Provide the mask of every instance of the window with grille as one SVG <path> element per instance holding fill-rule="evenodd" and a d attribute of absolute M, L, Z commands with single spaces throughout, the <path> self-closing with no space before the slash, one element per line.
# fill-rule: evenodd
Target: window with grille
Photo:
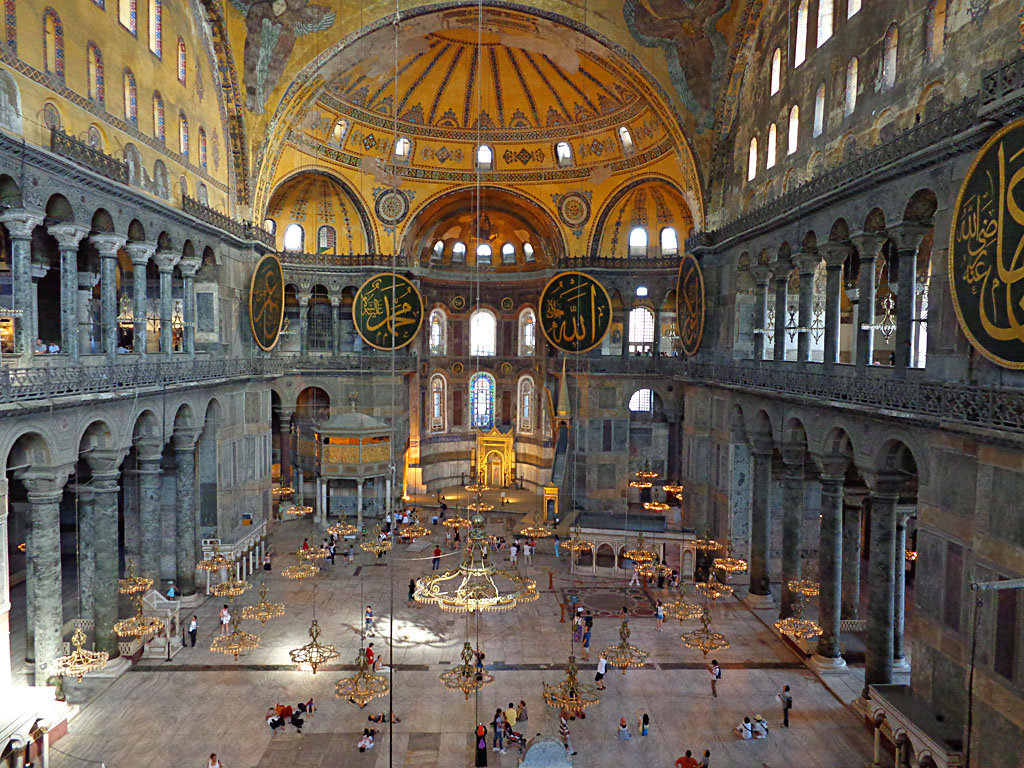
<path fill-rule="evenodd" d="M 638 413 L 649 413 L 653 412 L 653 391 L 649 389 L 640 389 L 633 393 L 629 401 L 628 407 L 631 412 Z"/>
<path fill-rule="evenodd" d="M 652 350 L 654 339 L 654 316 L 652 311 L 646 307 L 633 307 L 629 314 L 629 323 L 628 338 L 630 354 L 641 353 L 647 353 Z"/>
<path fill-rule="evenodd" d="M 430 428 L 431 432 L 442 432 L 445 430 L 446 416 L 446 383 L 444 377 L 439 374 L 433 377 L 431 381 L 430 392 Z"/>
<path fill-rule="evenodd" d="M 494 422 L 494 410 L 495 382 L 492 376 L 486 373 L 478 373 L 470 379 L 470 398 L 471 426 L 483 430 L 490 430 Z"/>
<path fill-rule="evenodd" d="M 328 350 L 332 348 L 333 329 L 332 306 L 326 298 L 315 298 L 311 300 L 308 313 L 307 341 L 309 350 Z"/>

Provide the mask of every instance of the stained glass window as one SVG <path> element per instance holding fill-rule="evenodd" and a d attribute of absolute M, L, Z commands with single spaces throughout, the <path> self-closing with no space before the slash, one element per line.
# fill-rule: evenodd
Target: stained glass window
<path fill-rule="evenodd" d="M 186 85 L 187 73 L 187 58 L 186 47 L 183 39 L 179 37 L 178 40 L 178 80 L 182 85 Z"/>
<path fill-rule="evenodd" d="M 149 0 L 149 17 L 148 21 L 149 29 L 149 45 L 151 52 L 158 57 L 162 57 L 162 0 Z"/>
<path fill-rule="evenodd" d="M 430 417 L 430 430 L 433 432 L 441 432 L 445 430 L 446 414 L 446 383 L 444 377 L 438 374 L 432 378 L 430 389 L 431 396 Z"/>
<path fill-rule="evenodd" d="M 134 35 L 137 31 L 137 7 L 136 0 L 119 0 L 119 22 Z"/>
<path fill-rule="evenodd" d="M 60 18 L 53 9 L 47 9 L 43 17 L 44 47 L 44 57 L 46 72 L 55 75 L 59 78 L 64 79 L 64 45 L 63 28 Z"/>
<path fill-rule="evenodd" d="M 125 69 L 123 78 L 125 119 L 136 126 L 138 122 L 137 88 L 135 76 L 130 69 Z"/>
<path fill-rule="evenodd" d="M 525 434 L 529 434 L 533 432 L 534 384 L 532 377 L 524 376 L 519 382 L 518 431 Z"/>
<path fill-rule="evenodd" d="M 181 154 L 187 157 L 189 153 L 189 129 L 187 117 L 182 110 L 179 113 L 179 149 Z"/>
<path fill-rule="evenodd" d="M 535 354 L 536 340 L 536 318 L 532 309 L 526 309 L 521 314 L 519 320 L 519 343 L 518 356 L 531 356 Z"/>
<path fill-rule="evenodd" d="M 207 136 L 204 128 L 200 127 L 198 131 L 199 161 L 202 168 L 207 168 Z"/>
<path fill-rule="evenodd" d="M 162 142 L 165 141 L 165 118 L 164 103 L 162 97 L 159 92 L 154 92 L 153 99 L 154 136 Z"/>
<path fill-rule="evenodd" d="M 470 396 L 471 426 L 483 430 L 490 430 L 494 422 L 495 379 L 488 373 L 477 373 L 470 379 Z"/>
<path fill-rule="evenodd" d="M 446 354 L 446 317 L 444 312 L 440 309 L 435 309 L 430 313 L 429 324 L 429 353 L 432 355 L 442 355 Z"/>
<path fill-rule="evenodd" d="M 100 50 L 96 44 L 90 41 L 87 46 L 87 78 L 88 94 L 89 98 L 102 104 L 104 100 L 104 76 L 102 55 Z"/>

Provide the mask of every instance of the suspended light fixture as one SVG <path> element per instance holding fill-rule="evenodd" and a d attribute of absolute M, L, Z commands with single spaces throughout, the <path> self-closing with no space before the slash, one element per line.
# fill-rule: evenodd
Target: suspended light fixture
<path fill-rule="evenodd" d="M 747 560 L 732 557 L 732 543 L 730 542 L 727 546 L 726 556 L 713 559 L 713 567 L 724 571 L 727 573 L 741 573 L 747 571 L 748 565 Z"/>
<path fill-rule="evenodd" d="M 646 563 L 654 561 L 656 557 L 645 545 L 643 532 L 642 531 L 637 534 L 637 542 L 635 547 L 624 552 L 622 556 L 636 563 Z"/>
<path fill-rule="evenodd" d="M 448 518 L 446 518 L 440 522 L 445 526 L 452 529 L 458 529 L 471 526 L 471 522 L 469 519 L 459 516 Z"/>
<path fill-rule="evenodd" d="M 115 622 L 113 629 L 114 633 L 120 637 L 137 637 L 142 638 L 159 633 L 164 629 L 164 622 L 158 618 L 144 616 L 141 595 L 137 593 L 133 596 L 136 609 L 136 614 L 132 617 Z"/>
<path fill-rule="evenodd" d="M 286 567 L 282 572 L 285 577 L 288 578 L 301 581 L 315 577 L 320 573 L 319 568 L 315 565 L 299 557 L 298 564 Z"/>
<path fill-rule="evenodd" d="M 128 558 L 126 566 L 126 572 L 124 577 L 118 580 L 118 590 L 120 594 L 133 595 L 146 593 L 153 586 L 153 579 L 145 577 L 136 576 L 134 570 L 135 565 L 133 558 Z"/>
<path fill-rule="evenodd" d="M 713 578 L 706 582 L 697 582 L 695 586 L 696 591 L 702 595 L 714 601 L 733 594 L 734 590 L 732 586 L 719 582 Z"/>
<path fill-rule="evenodd" d="M 645 461 L 644 469 L 639 471 L 635 472 L 635 477 L 642 480 L 651 480 L 659 477 L 659 473 L 650 470 L 649 466 L 649 462 Z"/>
<path fill-rule="evenodd" d="M 569 655 L 565 679 L 554 685 L 550 685 L 542 682 L 544 700 L 547 705 L 561 711 L 567 711 L 570 716 L 578 716 L 588 707 L 598 703 L 600 699 L 595 686 L 578 682 L 578 668 L 574 655 Z"/>
<path fill-rule="evenodd" d="M 213 572 L 226 568 L 230 566 L 230 561 L 221 554 L 219 550 L 219 545 L 214 544 L 213 551 L 209 557 L 202 560 L 197 563 L 196 567 L 201 570 Z"/>
<path fill-rule="evenodd" d="M 809 579 L 793 580 L 788 582 L 787 585 L 791 592 L 797 593 L 805 597 L 812 597 L 820 595 L 820 586 L 819 582 Z"/>
<path fill-rule="evenodd" d="M 692 649 L 700 650 L 705 658 L 713 651 L 729 649 L 730 645 L 723 634 L 710 630 L 711 614 L 706 608 L 701 615 L 701 628 L 682 634 L 681 638 L 686 646 Z"/>
<path fill-rule="evenodd" d="M 210 587 L 210 592 L 219 597 L 225 597 L 234 598 L 241 595 L 251 587 L 250 583 L 242 579 L 226 579 Z"/>
<path fill-rule="evenodd" d="M 794 606 L 794 615 L 777 621 L 774 625 L 779 632 L 792 638 L 809 640 L 822 634 L 823 630 L 816 622 L 802 617 L 803 603 L 802 599 L 798 599 Z"/>
<path fill-rule="evenodd" d="M 134 316 L 131 298 L 126 294 L 122 294 L 119 300 L 119 309 L 116 320 L 119 327 L 124 330 L 130 329 L 134 327 Z"/>
<path fill-rule="evenodd" d="M 519 534 L 529 538 L 545 538 L 553 535 L 554 532 L 544 526 L 534 525 L 527 525 L 519 529 Z"/>
<path fill-rule="evenodd" d="M 495 678 L 481 667 L 477 668 L 474 664 L 474 653 L 470 643 L 466 642 L 460 654 L 461 663 L 438 676 L 440 680 L 449 690 L 462 690 L 467 701 L 470 694 L 493 682 Z"/>
<path fill-rule="evenodd" d="M 473 482 L 475 483 L 468 484 L 464 486 L 465 490 L 478 493 L 489 490 L 489 486 L 484 483 L 480 482 Z"/>
<path fill-rule="evenodd" d="M 366 650 L 361 647 L 358 651 L 356 662 L 358 668 L 355 675 L 337 681 L 335 690 L 337 698 L 347 700 L 363 708 L 373 699 L 386 696 L 390 690 L 390 683 L 386 677 L 372 672 L 366 656 Z"/>
<path fill-rule="evenodd" d="M 660 512 L 668 510 L 670 507 L 667 503 L 661 502 L 646 502 L 642 505 L 644 509 L 650 511 Z"/>
<path fill-rule="evenodd" d="M 279 497 L 293 494 L 295 492 L 293 487 L 286 485 L 279 486 L 272 487 L 272 495 Z"/>
<path fill-rule="evenodd" d="M 292 505 L 284 510 L 285 514 L 299 517 L 313 514 L 313 507 L 306 505 Z"/>
<path fill-rule="evenodd" d="M 317 561 L 329 558 L 330 554 L 328 550 L 320 547 L 313 547 L 306 549 L 301 548 L 296 552 L 300 559 L 304 559 L 314 563 Z"/>
<path fill-rule="evenodd" d="M 430 535 L 431 530 L 415 522 L 407 526 L 403 526 L 399 531 L 399 536 L 405 540 L 411 542 L 418 538 L 422 538 Z"/>
<path fill-rule="evenodd" d="M 628 485 L 631 487 L 641 489 L 648 489 L 652 487 L 652 482 L 645 480 L 631 480 Z"/>
<path fill-rule="evenodd" d="M 711 537 L 710 531 L 705 531 L 705 534 L 701 537 L 694 540 L 694 545 L 695 549 L 704 552 L 716 551 L 722 548 L 722 544 Z"/>
<path fill-rule="evenodd" d="M 671 603 L 666 604 L 662 607 L 666 616 L 672 617 L 678 619 L 681 623 L 701 616 L 704 610 L 701 606 L 686 600 L 685 589 L 681 590 L 679 599 Z"/>
<path fill-rule="evenodd" d="M 75 649 L 69 654 L 58 657 L 52 662 L 52 670 L 54 675 L 61 677 L 74 677 L 78 683 L 82 682 L 83 677 L 89 672 L 103 669 L 109 661 L 109 653 L 101 651 L 90 651 L 83 648 L 87 637 L 81 628 L 77 627 L 72 635 L 71 644 Z"/>
<path fill-rule="evenodd" d="M 379 525 L 374 527 L 372 538 L 366 541 L 360 543 L 360 548 L 379 557 L 390 550 L 392 546 L 392 541 L 382 537 L 381 529 Z"/>
<path fill-rule="evenodd" d="M 240 617 L 236 614 L 232 620 L 232 631 L 226 635 L 219 635 L 211 642 L 210 652 L 229 654 L 236 660 L 241 653 L 246 653 L 259 647 L 260 639 L 258 635 L 239 630 Z"/>
<path fill-rule="evenodd" d="M 344 523 L 340 523 L 332 525 L 328 528 L 328 532 L 340 538 L 344 538 L 351 535 L 355 535 L 358 530 L 355 525 Z"/>
<path fill-rule="evenodd" d="M 467 511 L 472 512 L 482 512 L 491 511 L 495 508 L 493 504 L 478 501 L 467 504 Z"/>
<path fill-rule="evenodd" d="M 630 633 L 628 619 L 623 619 L 619 629 L 620 643 L 606 648 L 603 652 L 608 664 L 616 668 L 621 668 L 624 675 L 629 667 L 634 667 L 638 668 L 643 666 L 649 654 L 640 648 L 629 643 Z"/>
<path fill-rule="evenodd" d="M 673 484 L 668 484 L 661 486 L 666 493 L 677 494 L 681 493 L 683 489 L 683 485 Z"/>
<path fill-rule="evenodd" d="M 281 603 L 269 603 L 267 600 L 267 590 L 266 583 L 262 582 L 259 589 L 260 601 L 257 605 L 247 605 L 242 608 L 242 618 L 245 620 L 254 620 L 259 621 L 263 627 L 268 620 L 284 615 L 285 611 L 285 606 Z"/>
<path fill-rule="evenodd" d="M 318 639 L 321 631 L 317 621 L 314 616 L 309 630 L 310 642 L 289 652 L 292 662 L 298 666 L 300 670 L 310 668 L 314 676 L 319 667 L 339 657 L 339 654 L 335 646 L 320 643 Z"/>
<path fill-rule="evenodd" d="M 572 537 L 567 541 L 559 545 L 570 552 L 576 554 L 592 550 L 594 545 L 592 541 L 582 539 L 580 526 L 577 523 L 573 528 Z"/>

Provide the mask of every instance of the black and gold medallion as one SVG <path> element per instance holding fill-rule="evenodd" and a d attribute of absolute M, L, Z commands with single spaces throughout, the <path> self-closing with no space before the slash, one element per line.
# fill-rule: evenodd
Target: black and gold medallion
<path fill-rule="evenodd" d="M 370 278 L 361 286 L 355 297 L 353 309 L 353 320 L 357 331 L 367 344 L 378 349 L 390 350 L 404 347 L 413 341 L 422 323 L 423 317 L 423 302 L 417 288 L 405 277 L 388 273 L 381 273 Z"/>
<path fill-rule="evenodd" d="M 612 316 L 612 310 L 609 295 L 601 283 L 590 276 L 580 272 L 563 272 L 552 278 L 542 290 L 539 306 L 540 324 L 545 336 L 551 344 L 561 351 L 572 353 L 586 352 L 600 344 L 609 329 Z"/>
<path fill-rule="evenodd" d="M 279 338 L 284 316 L 284 279 L 281 263 L 275 254 L 267 254 L 258 261 L 254 269 L 251 280 L 249 302 L 249 318 L 253 336 L 260 349 L 267 351 L 273 349 Z"/>
<path fill-rule="evenodd" d="M 705 318 L 705 297 L 702 273 L 699 264 L 691 254 L 685 254 L 681 262 L 677 282 L 677 315 L 681 348 L 687 356 L 693 356 L 698 352 L 702 340 Z"/>

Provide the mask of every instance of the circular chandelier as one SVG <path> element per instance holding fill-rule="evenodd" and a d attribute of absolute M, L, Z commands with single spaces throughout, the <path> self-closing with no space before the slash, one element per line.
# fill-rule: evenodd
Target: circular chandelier
<path fill-rule="evenodd" d="M 228 597 L 232 598 L 240 596 L 251 587 L 250 583 L 242 579 L 226 579 L 210 587 L 210 592 L 219 597 Z"/>
<path fill-rule="evenodd" d="M 570 552 L 576 554 L 592 550 L 594 546 L 593 542 L 582 538 L 580 528 L 577 523 L 573 529 L 572 537 L 567 541 L 559 545 Z"/>
<path fill-rule="evenodd" d="M 305 505 L 292 505 L 284 510 L 285 514 L 299 517 L 313 514 L 313 507 Z"/>
<path fill-rule="evenodd" d="M 671 575 L 673 569 L 662 563 L 658 562 L 646 562 L 640 563 L 636 566 L 639 576 L 649 579 L 655 579 L 659 577 L 667 577 Z"/>
<path fill-rule="evenodd" d="M 818 596 L 820 592 L 820 584 L 816 581 L 807 579 L 801 580 L 793 580 L 788 582 L 787 585 L 791 592 L 797 593 L 805 597 L 809 597 Z"/>
<path fill-rule="evenodd" d="M 645 480 L 655 479 L 659 477 L 659 473 L 651 471 L 649 467 L 649 462 L 645 462 L 644 469 L 636 472 L 634 477 Z"/>
<path fill-rule="evenodd" d="M 285 611 L 285 606 L 281 603 L 271 603 L 267 602 L 267 588 L 264 581 L 259 588 L 260 602 L 256 605 L 247 605 L 242 608 L 242 618 L 246 620 L 254 620 L 259 621 L 263 627 L 268 620 L 284 615 Z"/>
<path fill-rule="evenodd" d="M 661 502 L 645 502 L 642 507 L 646 510 L 659 512 L 668 510 L 670 507 L 667 503 Z"/>
<path fill-rule="evenodd" d="M 120 637 L 135 637 L 144 638 L 164 630 L 164 622 L 158 618 L 144 616 L 141 595 L 135 594 L 134 599 L 137 614 L 129 618 L 121 620 L 115 623 L 113 629 L 114 633 Z"/>
<path fill-rule="evenodd" d="M 701 615 L 701 628 L 681 635 L 681 639 L 688 648 L 700 650 L 705 658 L 713 651 L 729 649 L 730 645 L 721 633 L 711 631 L 710 627 L 711 621 L 711 613 L 705 609 Z"/>
<path fill-rule="evenodd" d="M 553 535 L 553 532 L 544 526 L 536 525 L 526 525 L 518 531 L 520 535 L 530 538 L 545 538 Z"/>
<path fill-rule="evenodd" d="M 371 700 L 387 695 L 390 689 L 389 680 L 384 676 L 371 672 L 365 649 L 360 647 L 356 661 L 358 669 L 354 676 L 341 679 L 337 681 L 335 689 L 337 699 L 346 699 L 363 709 Z"/>
<path fill-rule="evenodd" d="M 656 559 L 654 554 L 645 547 L 643 532 L 639 532 L 637 536 L 637 542 L 635 547 L 624 552 L 622 556 L 636 563 L 647 563 L 652 562 Z"/>
<path fill-rule="evenodd" d="M 574 655 L 570 655 L 567 666 L 565 679 L 554 685 L 542 684 L 544 701 L 547 705 L 559 710 L 566 710 L 570 716 L 577 716 L 582 713 L 584 709 L 600 702 L 596 686 L 578 683 L 578 669 Z"/>
<path fill-rule="evenodd" d="M 620 643 L 616 645 L 607 647 L 603 652 L 609 665 L 621 669 L 624 675 L 629 667 L 643 667 L 649 653 L 629 643 L 630 633 L 628 619 L 623 619 L 619 631 Z"/>
<path fill-rule="evenodd" d="M 311 547 L 307 549 L 298 549 L 297 554 L 300 559 L 305 559 L 312 562 L 329 558 L 330 555 L 328 550 L 320 547 Z"/>
<path fill-rule="evenodd" d="M 681 493 L 683 489 L 683 485 L 673 484 L 668 484 L 661 486 L 666 493 L 677 494 Z"/>
<path fill-rule="evenodd" d="M 79 684 L 86 673 L 102 669 L 107 665 L 109 658 L 109 653 L 101 651 L 90 651 L 83 648 L 87 637 L 81 628 L 77 626 L 70 641 L 74 649 L 70 654 L 57 657 L 52 663 L 53 674 L 62 677 L 74 677 Z"/>
<path fill-rule="evenodd" d="M 471 526 L 471 521 L 465 517 L 455 516 L 457 517 L 446 518 L 440 522 L 448 528 L 457 529 Z"/>
<path fill-rule="evenodd" d="M 467 511 L 472 512 L 484 512 L 491 511 L 495 508 L 493 504 L 478 501 L 467 504 Z"/>
<path fill-rule="evenodd" d="M 360 543 L 360 548 L 379 557 L 390 550 L 392 546 L 392 541 L 382 537 L 380 525 L 374 527 L 372 538 Z"/>
<path fill-rule="evenodd" d="M 712 600 L 716 600 L 733 594 L 734 590 L 731 585 L 724 584 L 713 579 L 706 582 L 698 582 L 695 586 L 696 591 L 702 595 Z"/>
<path fill-rule="evenodd" d="M 479 690 L 484 686 L 493 682 L 495 677 L 482 668 L 476 668 L 474 664 L 474 653 L 470 643 L 466 642 L 460 654 L 461 663 L 438 676 L 440 680 L 449 690 L 462 690 L 467 701 L 471 692 Z"/>
<path fill-rule="evenodd" d="M 300 555 L 298 564 L 286 567 L 282 572 L 285 577 L 296 580 L 304 580 L 316 577 L 320 572 L 318 567 L 310 562 L 304 561 Z"/>
<path fill-rule="evenodd" d="M 816 622 L 802 617 L 802 600 L 798 600 L 794 606 L 794 615 L 777 621 L 774 625 L 781 634 L 797 639 L 809 640 L 822 634 L 823 630 Z"/>
<path fill-rule="evenodd" d="M 272 494 L 276 496 L 283 496 L 290 495 L 294 493 L 294 489 L 290 486 L 286 485 L 276 486 L 272 488 Z"/>
<path fill-rule="evenodd" d="M 665 604 L 663 608 L 665 615 L 675 618 L 682 622 L 696 618 L 702 615 L 704 609 L 695 603 L 691 603 L 686 600 L 685 592 L 681 590 L 679 599 L 671 603 Z"/>
<path fill-rule="evenodd" d="M 358 529 L 355 525 L 344 523 L 338 523 L 328 528 L 328 532 L 340 538 L 356 534 Z"/>
<path fill-rule="evenodd" d="M 218 544 L 214 544 L 213 551 L 209 557 L 202 560 L 197 563 L 196 567 L 201 570 L 213 572 L 229 567 L 231 562 L 220 553 Z"/>
<path fill-rule="evenodd" d="M 695 549 L 704 552 L 716 551 L 722 548 L 722 544 L 711 537 L 710 531 L 706 531 L 703 536 L 694 540 L 694 545 Z"/>
<path fill-rule="evenodd" d="M 412 542 L 417 538 L 421 538 L 430 535 L 431 531 L 417 522 L 404 527 L 399 530 L 399 536 L 405 540 Z"/>
<path fill-rule="evenodd" d="M 153 579 L 134 575 L 134 562 L 132 558 L 128 558 L 126 568 L 125 577 L 118 580 L 118 592 L 127 595 L 143 594 L 149 590 L 153 584 Z"/>
<path fill-rule="evenodd" d="M 301 669 L 309 668 L 314 675 L 319 667 L 339 657 L 337 649 L 332 645 L 321 644 L 318 639 L 321 632 L 317 620 L 313 617 L 309 631 L 310 642 L 300 648 L 289 651 L 291 661 Z"/>
<path fill-rule="evenodd" d="M 631 487 L 641 489 L 648 489 L 652 487 L 652 483 L 648 481 L 644 480 L 631 480 L 628 485 Z"/>
<path fill-rule="evenodd" d="M 539 598 L 535 581 L 521 576 L 516 572 L 497 568 L 489 561 L 487 540 L 483 528 L 484 521 L 481 515 L 475 515 L 472 520 L 473 525 L 467 537 L 464 559 L 459 567 L 448 569 L 437 574 L 422 577 L 416 581 L 414 598 L 417 602 L 435 604 L 443 610 L 454 612 L 491 611 L 513 610 L 520 602 L 529 602 Z"/>
<path fill-rule="evenodd" d="M 489 486 L 484 483 L 476 482 L 464 486 L 465 490 L 478 493 L 489 490 Z"/>
<path fill-rule="evenodd" d="M 245 632 L 239 629 L 240 617 L 236 615 L 232 620 L 232 630 L 229 634 L 216 636 L 210 646 L 211 652 L 229 654 L 237 660 L 239 654 L 248 652 L 259 647 L 260 637 L 256 634 Z"/>
<path fill-rule="evenodd" d="M 745 572 L 748 568 L 748 564 L 746 560 L 732 557 L 732 545 L 730 542 L 727 546 L 726 556 L 713 559 L 713 567 L 724 571 L 728 573 L 740 573 Z"/>

